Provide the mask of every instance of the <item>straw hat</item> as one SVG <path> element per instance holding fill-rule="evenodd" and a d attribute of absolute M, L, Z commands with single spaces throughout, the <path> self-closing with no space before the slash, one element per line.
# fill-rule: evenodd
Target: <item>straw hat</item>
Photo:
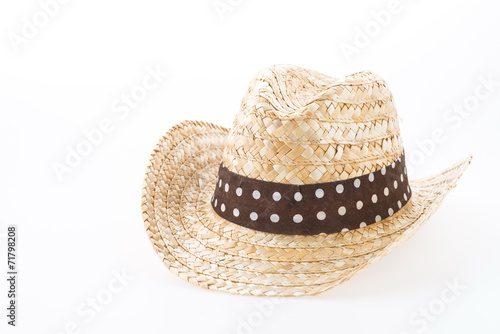
<path fill-rule="evenodd" d="M 371 72 L 356 73 L 339 80 L 308 69 L 287 65 L 279 65 L 261 71 L 251 83 L 231 129 L 200 121 L 186 121 L 170 129 L 160 140 L 153 153 L 145 178 L 142 201 L 142 209 L 146 230 L 155 250 L 167 267 L 181 278 L 205 288 L 238 294 L 276 296 L 296 296 L 317 294 L 346 281 L 361 270 L 384 256 L 410 237 L 435 211 L 470 163 L 469 157 L 439 174 L 423 179 L 408 181 L 403 148 L 393 96 L 383 80 Z"/>

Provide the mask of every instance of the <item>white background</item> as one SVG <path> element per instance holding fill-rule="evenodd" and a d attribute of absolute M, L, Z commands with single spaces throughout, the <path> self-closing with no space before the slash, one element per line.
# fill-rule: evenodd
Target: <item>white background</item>
<path fill-rule="evenodd" d="M 395 8 L 389 1 L 293 1 L 221 0 L 230 9 L 218 14 L 213 1 L 122 1 L 73 0 L 61 5 L 45 23 L 40 3 L 34 0 L 3 1 L 0 6 L 0 69 L 1 217 L 0 332 L 15 333 L 301 333 L 441 333 L 498 333 L 499 267 L 498 165 L 500 86 L 499 2 L 495 1 L 461 1 L 401 0 Z M 152 149 L 166 130 L 185 119 L 203 120 L 229 127 L 252 77 L 265 66 L 282 63 L 296 64 L 338 77 L 367 68 L 384 77 L 396 99 L 407 154 L 414 157 L 411 177 L 421 177 L 438 171 L 473 152 L 475 160 L 438 211 L 414 237 L 390 255 L 342 285 L 315 297 L 287 299 L 263 313 L 255 303 L 270 303 L 270 299 L 230 295 L 204 290 L 171 274 L 156 257 L 143 228 L 140 205 L 142 180 Z M 7 299 L 5 231 L 7 224 L 18 224 L 18 327 L 6 326 Z M 64 164 L 68 151 L 85 141 L 83 132 L 95 129 L 107 118 L 114 125 L 86 157 L 59 180 L 53 168 L 55 162 Z M 114 112 L 113 106 L 141 85 L 150 67 L 170 74 L 128 114 Z M 99 311 L 92 311 L 87 301 L 98 296 L 107 302 Z M 33 15 L 41 27 L 27 35 L 26 20 L 33 22 Z M 120 285 L 112 277 L 123 270 L 131 279 Z M 454 295 L 445 289 L 456 280 L 463 287 Z M 350 58 L 340 48 L 348 44 L 359 49 Z M 468 110 L 460 116 L 453 107 L 467 105 Z M 430 308 L 430 321 L 418 313 Z M 482 80 L 497 82 L 488 91 Z M 364 41 L 359 32 L 368 29 L 370 36 Z M 378 24 L 373 13 L 385 19 Z M 430 139 L 437 130 L 439 140 Z M 390 17 L 380 14 L 392 10 Z"/>

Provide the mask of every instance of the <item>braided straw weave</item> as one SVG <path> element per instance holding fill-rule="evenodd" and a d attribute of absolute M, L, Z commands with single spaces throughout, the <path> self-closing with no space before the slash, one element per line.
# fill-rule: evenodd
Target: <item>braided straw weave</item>
<path fill-rule="evenodd" d="M 261 72 L 252 83 L 243 101 L 232 130 L 208 123 L 187 121 L 172 128 L 160 141 L 154 151 L 145 178 L 142 202 L 143 217 L 147 233 L 155 250 L 168 268 L 180 277 L 205 288 L 239 294 L 274 296 L 290 296 L 313 295 L 329 289 L 349 279 L 360 270 L 381 258 L 410 237 L 435 211 L 470 163 L 470 157 L 441 173 L 425 179 L 410 181 L 413 194 L 409 203 L 391 217 L 365 227 L 345 232 L 310 236 L 273 234 L 252 230 L 222 219 L 213 210 L 210 204 L 221 160 L 233 171 L 253 178 L 291 184 L 304 184 L 340 180 L 372 172 L 395 161 L 403 152 L 392 95 L 382 80 L 371 73 L 363 72 L 339 81 L 313 71 L 291 66 L 277 66 Z"/>
<path fill-rule="evenodd" d="M 383 80 L 376 75 L 369 72 L 361 72 L 346 77 L 344 81 L 336 80 L 316 72 L 293 66 L 276 66 L 262 71 L 253 81 L 243 100 L 241 111 L 237 114 L 224 151 L 223 162 L 233 172 L 256 179 L 291 184 L 308 184 L 341 180 L 355 177 L 373 172 L 394 162 L 403 152 L 396 111 L 391 93 Z"/>

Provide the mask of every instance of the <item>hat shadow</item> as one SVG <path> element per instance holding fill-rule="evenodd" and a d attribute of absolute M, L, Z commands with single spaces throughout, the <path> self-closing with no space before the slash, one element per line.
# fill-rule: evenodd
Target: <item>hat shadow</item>
<path fill-rule="evenodd" d="M 406 299 L 410 296 L 414 296 L 432 285 L 436 285 L 436 281 L 441 282 L 441 274 L 438 278 L 432 273 L 436 271 L 437 265 L 429 269 L 429 262 L 435 258 L 435 251 L 439 244 L 431 238 L 428 238 L 432 228 L 423 230 L 389 254 L 372 265 L 362 270 L 347 281 L 332 289 L 318 295 L 314 298 L 337 299 L 347 299 L 351 300 L 360 299 L 391 299 L 395 300 Z M 425 249 L 421 249 L 423 244 L 426 245 Z"/>

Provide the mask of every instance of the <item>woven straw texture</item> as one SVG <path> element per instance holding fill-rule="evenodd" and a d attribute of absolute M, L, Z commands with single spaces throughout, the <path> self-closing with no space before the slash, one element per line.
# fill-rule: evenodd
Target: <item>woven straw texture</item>
<path fill-rule="evenodd" d="M 370 173 L 390 164 L 400 157 L 403 151 L 396 111 L 391 93 L 382 79 L 373 73 L 365 71 L 350 75 L 343 80 L 333 79 L 317 72 L 290 65 L 279 65 L 261 71 L 251 84 L 243 99 L 241 109 L 236 117 L 224 150 L 223 162 L 230 170 L 238 174 L 261 180 L 293 184 L 307 184 L 343 180 Z"/>
<path fill-rule="evenodd" d="M 346 79 L 340 86 L 336 80 L 309 70 L 299 69 L 283 71 L 282 75 L 290 80 L 271 75 L 269 71 L 278 71 L 275 67 L 259 75 L 253 82 L 245 98 L 232 130 L 208 123 L 188 121 L 175 126 L 161 139 L 154 151 L 145 178 L 142 201 L 143 218 L 146 230 L 155 250 L 168 268 L 183 279 L 205 288 L 239 294 L 266 296 L 292 296 L 313 295 L 329 289 L 349 279 L 359 271 L 387 254 L 411 236 L 435 211 L 470 163 L 470 157 L 435 176 L 410 182 L 413 194 L 409 203 L 391 217 L 359 229 L 339 233 L 308 236 L 272 234 L 248 229 L 220 218 L 212 209 L 210 201 L 216 183 L 218 167 L 222 159 L 235 171 L 251 177 L 296 184 L 326 181 L 323 176 L 315 177 L 315 170 L 327 175 L 328 181 L 364 174 L 391 163 L 401 154 L 402 148 L 395 110 L 390 93 L 378 78 L 374 84 L 373 75 L 365 72 Z M 272 145 L 291 147 L 299 142 L 306 148 L 315 142 L 322 148 L 307 160 L 303 150 L 300 154 L 266 154 L 264 148 L 275 149 L 258 136 L 273 136 Z M 310 100 L 319 101 L 319 96 L 328 96 L 334 109 L 328 111 L 321 106 L 310 112 Z M 261 99 L 254 91 L 261 77 L 274 78 L 275 82 L 271 87 L 257 89 L 259 93 L 273 94 Z M 349 100 L 358 100 L 349 117 L 340 105 Z M 337 153 L 321 164 L 329 146 L 333 146 Z M 371 100 L 376 98 L 378 106 L 357 108 Z M 249 142 L 243 145 L 237 145 L 243 133 Z M 285 132 L 287 117 L 294 125 Z M 275 117 L 274 123 L 267 123 L 266 117 Z M 269 130 L 273 124 L 281 124 L 273 131 Z M 274 104 L 278 108 L 262 110 Z M 331 127 L 323 133 L 320 127 Z M 294 133 L 292 127 L 303 129 Z M 282 102 L 270 101 L 279 97 Z M 307 127 L 300 120 L 304 116 Z M 309 131 L 316 127 L 315 134 Z M 316 159 L 315 164 L 307 164 Z"/>

